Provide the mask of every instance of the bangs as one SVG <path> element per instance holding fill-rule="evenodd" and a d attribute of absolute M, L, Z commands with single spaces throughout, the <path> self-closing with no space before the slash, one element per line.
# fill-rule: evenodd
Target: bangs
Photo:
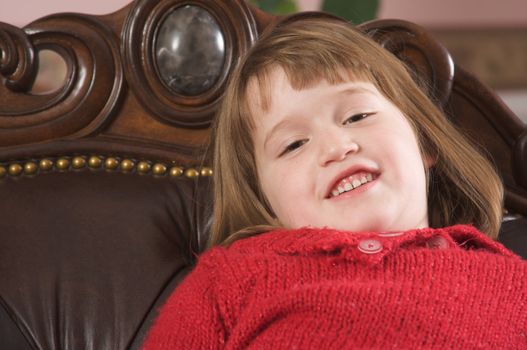
<path fill-rule="evenodd" d="M 384 50 L 372 43 L 347 23 L 338 20 L 333 23 L 319 22 L 308 24 L 301 21 L 288 23 L 285 27 L 275 27 L 270 33 L 268 40 L 264 39 L 250 50 L 239 72 L 237 88 L 240 95 L 239 103 L 250 129 L 254 126 L 252 118 L 256 107 L 267 113 L 272 103 L 272 91 L 273 87 L 272 74 L 276 69 L 282 69 L 286 75 L 291 87 L 296 90 L 308 89 L 323 80 L 332 85 L 353 81 L 370 82 L 382 91 L 384 79 L 383 72 L 386 67 L 375 62 L 385 62 Z"/>

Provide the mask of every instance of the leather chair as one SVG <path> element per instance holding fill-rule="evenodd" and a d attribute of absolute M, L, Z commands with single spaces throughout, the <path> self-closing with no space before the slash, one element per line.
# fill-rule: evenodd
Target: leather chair
<path fill-rule="evenodd" d="M 209 128 L 230 71 L 267 26 L 273 26 L 280 18 L 263 12 L 242 1 L 194 0 L 137 0 L 117 12 L 104 16 L 66 13 L 44 17 L 20 29 L 0 22 L 0 278 L 0 349 L 137 349 L 165 299 L 187 274 L 204 246 L 211 218 L 210 162 L 206 152 Z M 527 127 L 493 93 L 470 74 L 453 63 L 446 49 L 422 28 L 409 22 L 391 20 L 369 22 L 361 27 L 410 66 L 411 70 L 429 84 L 431 93 L 450 118 L 486 151 L 495 163 L 505 183 L 507 218 L 500 239 L 511 249 L 527 258 Z M 31 89 L 38 70 L 38 51 L 47 49 L 59 53 L 67 66 L 65 84 L 54 92 L 35 94 Z M 174 52 L 169 44 L 176 34 L 181 41 Z"/>

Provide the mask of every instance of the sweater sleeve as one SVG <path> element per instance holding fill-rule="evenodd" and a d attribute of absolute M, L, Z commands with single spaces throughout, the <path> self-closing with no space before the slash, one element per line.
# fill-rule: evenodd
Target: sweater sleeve
<path fill-rule="evenodd" d="M 161 309 L 159 314 L 143 345 L 143 350 L 178 349 L 222 349 L 225 339 L 225 332 L 219 311 L 214 288 L 215 274 L 215 268 L 210 254 L 206 254 L 199 261 L 196 267 L 175 290 Z"/>

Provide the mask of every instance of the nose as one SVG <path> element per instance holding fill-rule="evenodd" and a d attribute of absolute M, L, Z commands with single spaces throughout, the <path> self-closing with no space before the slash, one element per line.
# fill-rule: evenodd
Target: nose
<path fill-rule="evenodd" d="M 349 155 L 358 152 L 360 147 L 350 134 L 348 130 L 338 129 L 340 130 L 332 131 L 328 130 L 321 136 L 320 143 L 320 149 L 319 162 L 321 166 L 326 166 L 334 162 L 342 161 Z"/>

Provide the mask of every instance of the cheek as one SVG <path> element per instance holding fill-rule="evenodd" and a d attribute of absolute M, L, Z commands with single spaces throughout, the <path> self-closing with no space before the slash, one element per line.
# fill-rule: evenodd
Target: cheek
<path fill-rule="evenodd" d="M 271 208 L 276 214 L 284 205 L 283 203 L 288 196 L 285 192 L 288 188 L 286 180 L 279 181 L 283 179 L 283 175 L 279 172 L 274 169 L 267 168 L 259 174 L 259 180 L 261 189 Z"/>
<path fill-rule="evenodd" d="M 426 176 L 425 165 L 416 141 L 414 142 L 403 142 L 393 149 L 399 153 L 393 156 L 394 162 L 396 159 L 399 163 L 395 165 L 398 170 L 398 175 L 407 190 L 408 194 L 416 200 L 420 199 L 424 196 L 426 196 Z M 414 135 L 409 135 L 410 137 Z"/>
<path fill-rule="evenodd" d="M 421 156 L 417 138 L 410 125 L 406 122 L 401 122 L 388 129 L 384 129 L 380 135 L 376 135 L 377 139 L 385 140 L 385 145 L 387 148 L 387 152 L 393 153 L 398 158 L 402 157 L 411 160 L 418 159 L 422 164 L 422 158 Z"/>
<path fill-rule="evenodd" d="M 386 140 L 382 148 L 383 157 L 386 162 L 388 167 L 395 170 L 399 179 L 410 183 L 417 180 L 416 184 L 425 181 L 425 164 L 420 151 L 416 138 L 411 129 L 407 130 L 404 129 L 397 132 L 392 131 L 377 135 L 378 139 Z"/>
<path fill-rule="evenodd" d="M 306 209 L 301 203 L 307 203 L 306 196 L 308 185 L 305 178 L 301 176 L 301 172 L 294 171 L 292 166 L 287 169 L 270 169 L 266 172 L 261 174 L 260 182 L 264 193 L 268 201 L 271 208 L 278 219 L 284 226 L 289 227 L 299 220 L 297 217 Z M 299 212 L 300 207 L 305 209 Z"/>
<path fill-rule="evenodd" d="M 282 209 L 280 208 L 287 208 L 289 204 L 289 199 L 295 196 L 296 188 L 294 188 L 294 183 L 291 183 L 291 178 L 275 172 L 270 176 L 266 176 L 266 179 L 262 183 L 262 189 L 274 211 Z"/>

